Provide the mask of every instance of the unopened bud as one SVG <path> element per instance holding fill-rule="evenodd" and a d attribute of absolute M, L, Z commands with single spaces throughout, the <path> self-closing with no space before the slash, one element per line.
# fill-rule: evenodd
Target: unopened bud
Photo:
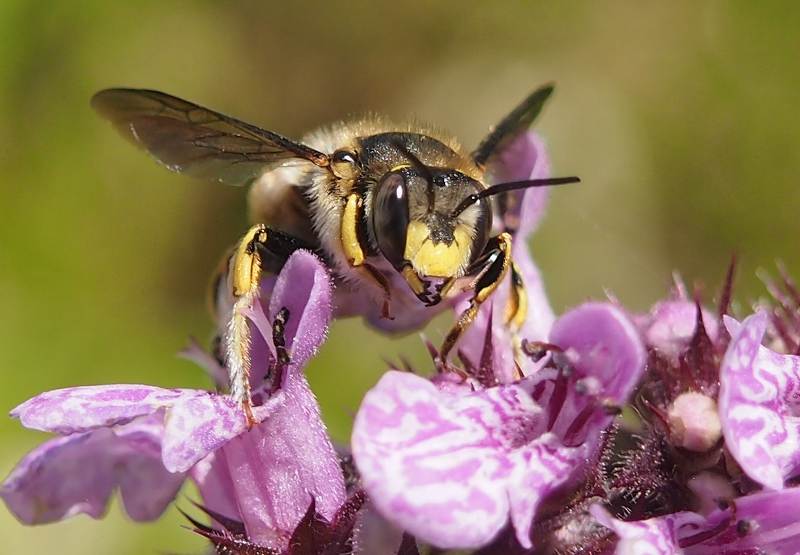
<path fill-rule="evenodd" d="M 721 437 L 721 424 L 717 409 L 716 401 L 712 398 L 698 392 L 687 392 L 678 396 L 669 408 L 668 416 L 670 431 L 670 436 L 674 444 L 691 451 L 704 452 L 715 446 Z"/>

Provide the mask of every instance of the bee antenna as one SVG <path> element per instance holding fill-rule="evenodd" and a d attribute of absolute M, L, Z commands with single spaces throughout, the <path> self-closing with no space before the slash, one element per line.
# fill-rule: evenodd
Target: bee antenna
<path fill-rule="evenodd" d="M 581 181 L 579 177 L 575 176 L 568 177 L 544 178 L 502 183 L 493 185 L 484 190 L 470 195 L 457 205 L 450 217 L 456 217 L 473 204 L 484 198 L 499 194 L 516 190 L 538 187 L 577 183 Z"/>

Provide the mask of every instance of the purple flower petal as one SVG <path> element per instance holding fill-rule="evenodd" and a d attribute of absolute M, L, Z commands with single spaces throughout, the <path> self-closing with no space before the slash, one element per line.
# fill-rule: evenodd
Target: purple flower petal
<path fill-rule="evenodd" d="M 320 417 L 318 405 L 304 378 L 300 376 L 286 385 L 286 401 L 265 421 L 226 444 L 222 450 L 232 479 L 234 494 L 238 502 L 241 516 L 250 538 L 260 544 L 283 549 L 288 536 L 303 516 L 313 497 L 317 512 L 330 519 L 346 498 L 343 475 L 335 452 Z"/>
<path fill-rule="evenodd" d="M 140 385 L 109 385 L 68 388 L 44 393 L 22 404 L 12 412 L 26 427 L 63 434 L 81 432 L 103 427 L 110 427 L 131 421 L 135 418 L 164 411 L 163 461 L 169 472 L 183 472 L 204 457 L 246 429 L 246 420 L 243 411 L 227 396 L 214 394 L 200 390 L 172 390 Z M 254 408 L 256 417 L 263 420 L 281 400 L 277 395 L 262 406 Z"/>
<path fill-rule="evenodd" d="M 743 554 L 755 554 L 766 553 L 778 555 L 795 555 L 800 552 L 800 521 L 797 516 L 797 509 L 800 504 L 800 488 L 795 487 L 777 491 L 764 491 L 736 499 L 734 503 L 735 510 L 719 510 L 711 514 L 702 526 L 697 518 L 693 521 L 687 516 L 676 515 L 673 526 L 677 529 L 681 545 L 687 555 L 715 555 L 720 553 Z M 707 530 L 712 530 L 717 533 L 708 534 Z"/>
<path fill-rule="evenodd" d="M 254 352 L 254 365 L 269 369 L 272 346 L 272 321 L 283 307 L 290 311 L 285 336 L 290 362 L 279 391 L 253 408 L 258 425 L 247 432 L 244 411 L 228 397 L 197 390 L 173 390 L 141 385 L 114 385 L 71 388 L 45 393 L 22 404 L 11 413 L 29 427 L 69 435 L 45 444 L 25 457 L 0 490 L 7 504 L 26 522 L 47 522 L 81 512 L 101 516 L 115 487 L 120 488 L 125 508 L 134 519 L 152 519 L 159 515 L 181 485 L 185 471 L 200 463 L 192 472 L 209 509 L 241 519 L 254 539 L 274 540 L 282 548 L 313 500 L 320 514 L 331 519 L 345 500 L 344 477 L 319 413 L 319 408 L 301 370 L 324 339 L 331 314 L 331 282 L 324 265 L 311 253 L 299 252 L 292 256 L 276 281 L 269 281 L 266 286 L 272 291 L 268 318 L 260 303 L 252 312 L 261 351 Z"/>
<path fill-rule="evenodd" d="M 314 255 L 307 251 L 300 250 L 294 253 L 287 262 L 280 274 L 276 283 L 270 300 L 269 309 L 270 318 L 274 319 L 282 308 L 289 309 L 289 317 L 285 331 L 287 348 L 291 356 L 290 371 L 300 371 L 316 352 L 325 339 L 332 312 L 332 287 L 330 277 L 324 264 Z"/>
<path fill-rule="evenodd" d="M 736 499 L 727 510 L 718 509 L 705 518 L 696 513 L 682 512 L 642 521 L 625 522 L 615 518 L 599 505 L 593 506 L 590 511 L 597 521 L 614 531 L 620 538 L 616 555 L 650 554 L 661 555 L 682 553 L 686 555 L 748 554 L 767 553 L 779 555 L 795 555 L 800 552 L 800 523 L 797 518 L 797 508 L 800 504 L 800 488 L 790 488 L 779 491 L 761 492 Z"/>
<path fill-rule="evenodd" d="M 162 514 L 168 504 L 174 499 L 182 484 L 185 477 L 184 473 L 171 471 L 164 466 L 161 454 L 162 448 L 163 426 L 162 419 L 159 415 L 149 416 L 112 429 L 113 434 L 124 444 L 120 451 L 119 456 L 113 469 L 118 478 L 121 496 L 127 514 L 136 521 L 145 521 L 154 520 Z"/>
<path fill-rule="evenodd" d="M 516 240 L 512 247 L 513 259 L 519 270 L 527 293 L 527 315 L 518 335 L 529 340 L 543 340 L 547 338 L 549 331 L 555 320 L 555 316 L 546 293 L 542 276 L 531 255 L 529 246 L 524 241 Z"/>
<path fill-rule="evenodd" d="M 228 396 L 200 392 L 200 395 L 185 397 L 177 400 L 166 413 L 163 443 L 163 461 L 167 469 L 174 472 L 188 471 L 193 465 L 247 429 L 246 420 L 242 408 Z M 266 404 L 253 408 L 254 416 L 260 421 L 268 418 L 283 400 L 283 395 L 279 394 L 270 398 Z"/>
<path fill-rule="evenodd" d="M 475 368 L 480 368 L 483 354 L 487 347 L 487 341 L 491 341 L 489 349 L 492 354 L 490 367 L 495 379 L 498 383 L 510 383 L 517 379 L 512 333 L 502 318 L 509 291 L 508 283 L 503 283 L 495 292 L 490 300 L 481 307 L 476 318 L 463 334 L 459 341 L 457 348 L 460 356 L 464 358 Z M 465 300 L 456 306 L 456 313 L 462 313 L 469 305 L 469 301 Z"/>
<path fill-rule="evenodd" d="M 614 518 L 602 505 L 594 505 L 589 509 L 592 515 L 599 523 L 615 532 L 620 539 L 615 550 L 615 555 L 675 555 L 681 553 L 676 535 L 675 518 L 671 515 L 665 517 L 639 521 L 627 522 Z"/>
<path fill-rule="evenodd" d="M 783 489 L 785 479 L 795 475 L 800 467 L 800 431 L 798 424 L 800 389 L 800 357 L 775 353 L 760 345 L 766 329 L 768 315 L 763 311 L 746 318 L 741 325 L 731 318 L 725 317 L 725 324 L 732 338 L 721 365 L 720 373 L 719 412 L 727 448 L 748 476 L 767 487 L 774 489 Z"/>
<path fill-rule="evenodd" d="M 103 428 L 47 441 L 25 456 L 0 487 L 0 495 L 14 514 L 26 524 L 39 524 L 53 522 L 82 513 L 97 519 L 104 514 L 114 490 L 119 487 L 126 512 L 136 521 L 154 520 L 159 517 L 178 492 L 185 475 L 169 473 L 162 465 L 160 451 L 161 417 L 154 416 L 111 429 Z"/>
<path fill-rule="evenodd" d="M 66 388 L 43 393 L 23 403 L 11 411 L 11 416 L 19 418 L 22 424 L 29 428 L 61 434 L 67 434 L 120 424 L 129 422 L 136 418 L 154 413 L 184 397 L 193 397 L 206 394 L 195 390 L 167 389 L 143 385 L 103 385 Z"/>
<path fill-rule="evenodd" d="M 184 446 L 189 450 L 210 444 L 225 444 L 218 453 L 216 481 L 222 481 L 237 501 L 239 515 L 251 540 L 263 545 L 283 549 L 291 534 L 314 500 L 316 511 L 326 518 L 332 518 L 346 498 L 343 474 L 336 454 L 321 418 L 318 405 L 302 371 L 305 364 L 324 340 L 331 315 L 332 285 L 325 266 L 312 254 L 300 250 L 290 258 L 274 285 L 267 315 L 257 308 L 251 312 L 251 317 L 267 343 L 271 343 L 271 323 L 282 308 L 288 309 L 289 315 L 285 330 L 286 345 L 290 358 L 279 393 L 254 410 L 267 412 L 267 417 L 258 412 L 259 425 L 233 439 L 223 436 L 238 423 L 233 419 L 217 428 L 214 410 L 226 408 L 207 406 L 196 411 L 208 415 L 207 421 L 211 432 L 208 436 L 187 438 Z M 184 430 L 175 437 L 187 437 Z M 187 413 L 195 414 L 194 408 Z"/>
<path fill-rule="evenodd" d="M 492 183 L 500 183 L 545 178 L 550 176 L 550 165 L 544 142 L 536 133 L 526 132 L 507 144 L 496 156 L 492 162 L 489 171 Z M 510 227 L 518 229 L 516 236 L 522 243 L 533 232 L 538 225 L 545 211 L 549 190 L 539 187 L 510 193 L 508 216 Z"/>
<path fill-rule="evenodd" d="M 555 322 L 549 340 L 563 349 L 575 370 L 570 378 L 572 385 L 562 406 L 555 407 L 559 412 L 553 431 L 572 445 L 582 442 L 587 436 L 597 436 L 593 432 L 604 428 L 613 417 L 604 412 L 602 404 L 610 404 L 620 407 L 625 403 L 640 379 L 644 368 L 646 353 L 637 329 L 621 310 L 608 303 L 587 303 L 566 313 Z"/>
<path fill-rule="evenodd" d="M 546 339 L 553 324 L 555 317 L 546 294 L 540 273 L 532 258 L 527 244 L 522 241 L 515 241 L 512 247 L 513 260 L 519 269 L 525 287 L 527 312 L 525 320 L 514 335 L 503 320 L 510 295 L 510 280 L 505 280 L 492 295 L 491 300 L 481 307 L 474 322 L 464 333 L 458 345 L 458 349 L 474 367 L 478 368 L 487 338 L 487 329 L 492 321 L 490 338 L 492 342 L 493 366 L 496 379 L 501 383 L 510 383 L 517 378 L 518 366 L 524 375 L 529 375 L 535 371 L 536 365 L 533 361 L 525 357 L 515 357 L 514 344 L 523 338 L 534 341 L 542 341 Z M 456 312 L 463 312 L 468 307 L 468 298 L 456 305 Z"/>
<path fill-rule="evenodd" d="M 444 392 L 427 380 L 408 373 L 390 371 L 367 393 L 356 417 L 352 439 L 353 454 L 362 477 L 363 485 L 378 510 L 389 520 L 418 538 L 444 548 L 474 548 L 488 543 L 511 517 L 520 543 L 530 547 L 529 533 L 533 515 L 541 497 L 564 481 L 584 452 L 580 449 L 565 449 L 552 434 L 541 435 L 544 427 L 541 410 L 521 385 L 501 386 L 469 394 Z"/>
<path fill-rule="evenodd" d="M 712 471 L 701 471 L 686 481 L 686 486 L 693 496 L 697 512 L 704 515 L 710 514 L 718 509 L 721 503 L 730 503 L 739 495 L 728 476 Z"/>
<path fill-rule="evenodd" d="M 588 455 L 587 446 L 566 447 L 558 436 L 552 433 L 545 433 L 525 447 L 512 454 L 512 460 L 516 459 L 516 476 L 509 481 L 508 491 L 511 521 L 514 526 L 518 542 L 528 550 L 533 546 L 531 538 L 531 528 L 536 511 L 541 500 L 567 482 L 574 474 L 575 469 L 583 464 Z"/>
<path fill-rule="evenodd" d="M 239 511 L 232 479 L 226 459 L 220 450 L 209 455 L 197 463 L 190 471 L 190 476 L 197 486 L 201 496 L 203 507 L 230 519 L 241 522 L 242 518 Z"/>
<path fill-rule="evenodd" d="M 544 289 L 544 284 L 540 273 L 532 258 L 527 239 L 536 229 L 544 214 L 549 194 L 549 188 L 533 188 L 515 193 L 522 196 L 519 214 L 519 226 L 515 234 L 512 249 L 512 256 L 521 273 L 528 297 L 528 315 L 520 331 L 520 336 L 530 340 L 542 340 L 546 337 L 555 317 Z M 517 140 L 511 143 L 501 155 L 504 160 L 508 159 L 508 173 L 509 181 L 517 180 L 546 178 L 550 176 L 550 164 L 544 142 L 537 134 L 530 132 L 520 136 Z M 511 160 L 517 160 L 516 164 Z"/>
<path fill-rule="evenodd" d="M 695 302 L 684 300 L 671 300 L 658 303 L 651 310 L 649 315 L 644 318 L 643 329 L 647 343 L 668 356 L 676 358 L 686 350 L 694 334 L 697 322 L 697 306 Z M 711 341 L 716 342 L 718 335 L 718 323 L 717 318 L 703 308 L 703 324 Z"/>
<path fill-rule="evenodd" d="M 251 386 L 257 392 L 275 359 L 275 348 L 272 335 L 272 325 L 282 308 L 288 309 L 288 318 L 284 332 L 287 350 L 290 355 L 290 364 L 283 376 L 284 381 L 289 373 L 301 372 L 307 362 L 325 340 L 327 329 L 332 313 L 332 297 L 330 277 L 324 264 L 314 255 L 307 251 L 301 250 L 294 253 L 288 260 L 277 279 L 271 279 L 266 291 L 262 292 L 262 299 L 268 299 L 267 309 L 259 302 L 247 312 L 254 325 L 255 331 L 251 353 L 254 367 L 251 378 Z"/>

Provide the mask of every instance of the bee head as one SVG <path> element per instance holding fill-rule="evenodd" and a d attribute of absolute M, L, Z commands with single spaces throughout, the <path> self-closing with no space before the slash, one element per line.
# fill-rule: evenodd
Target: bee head
<path fill-rule="evenodd" d="M 429 286 L 445 287 L 455 279 L 466 275 L 484 253 L 492 228 L 492 213 L 491 196 L 524 188 L 576 182 L 577 177 L 552 178 L 495 184 L 487 187 L 479 181 L 483 173 L 476 162 L 461 155 L 441 142 L 429 136 L 411 133 L 385 133 L 362 138 L 357 158 L 360 172 L 355 185 L 369 192 L 366 197 L 369 234 L 377 250 L 403 276 L 417 296 L 428 301 L 438 298 L 428 291 Z M 334 169 L 334 173 L 345 175 L 350 173 Z"/>
<path fill-rule="evenodd" d="M 372 200 L 372 228 L 377 245 L 384 257 L 399 271 L 410 266 L 419 277 L 448 279 L 464 275 L 471 264 L 482 252 L 488 240 L 492 219 L 491 208 L 488 199 L 479 199 L 465 207 L 461 205 L 485 188 L 479 182 L 454 169 L 429 167 L 419 164 L 403 164 L 393 168 L 381 177 Z"/>

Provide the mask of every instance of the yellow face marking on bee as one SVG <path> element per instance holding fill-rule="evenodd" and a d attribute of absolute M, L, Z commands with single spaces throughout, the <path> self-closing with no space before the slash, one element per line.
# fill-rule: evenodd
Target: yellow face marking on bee
<path fill-rule="evenodd" d="M 528 309 L 528 298 L 519 269 L 512 261 L 511 268 L 511 282 L 512 286 L 505 313 L 505 323 L 514 331 L 518 331 L 526 320 Z"/>
<path fill-rule="evenodd" d="M 261 261 L 260 256 L 255 246 L 256 242 L 265 243 L 267 239 L 266 227 L 262 225 L 256 225 L 251 228 L 242 238 L 235 250 L 233 258 L 232 287 L 232 292 L 235 297 L 241 297 L 257 287 L 261 274 Z"/>
<path fill-rule="evenodd" d="M 430 239 L 430 230 L 425 223 L 418 221 L 412 221 L 408 225 L 404 257 L 411 262 L 414 268 L 419 275 L 431 277 L 442 277 L 446 278 L 460 275 L 467 266 L 471 251 L 472 238 L 466 226 L 462 225 L 457 225 L 454 231 L 455 240 L 449 245 L 441 242 L 436 244 Z"/>
<path fill-rule="evenodd" d="M 357 235 L 357 226 L 358 216 L 361 210 L 363 201 L 357 194 L 352 194 L 347 197 L 346 204 L 342 215 L 341 232 L 341 238 L 342 246 L 350 264 L 355 267 L 360 266 L 364 263 L 365 257 Z"/>

